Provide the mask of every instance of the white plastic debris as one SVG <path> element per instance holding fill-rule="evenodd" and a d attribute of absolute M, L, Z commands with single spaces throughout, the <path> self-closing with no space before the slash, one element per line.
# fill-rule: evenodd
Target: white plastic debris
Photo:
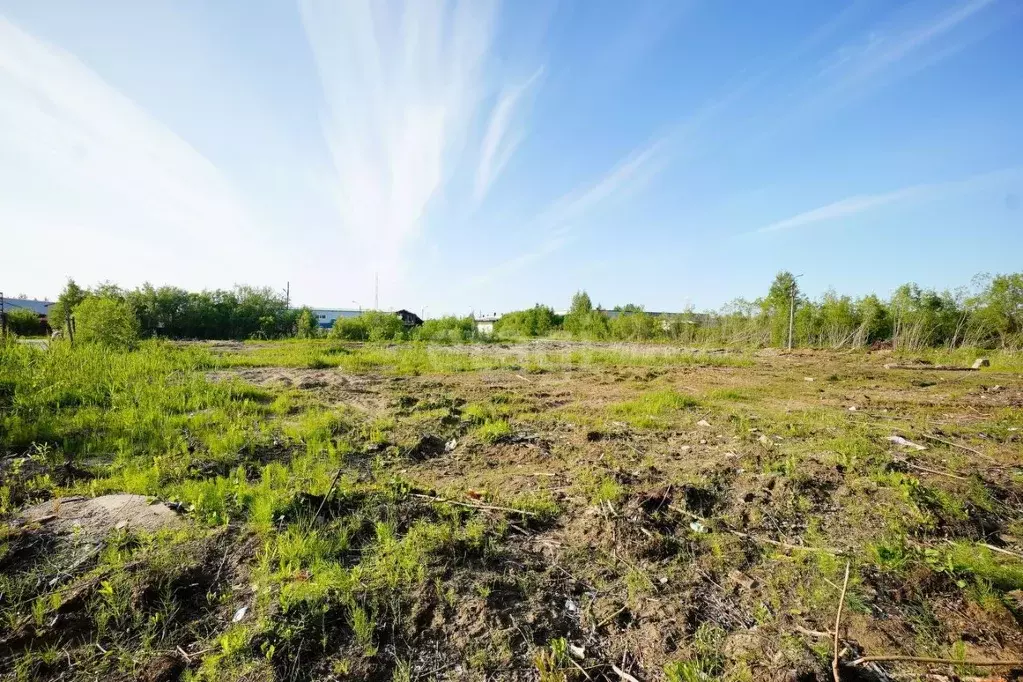
<path fill-rule="evenodd" d="M 887 437 L 888 441 L 901 446 L 908 447 L 918 450 L 927 450 L 926 446 L 915 443 L 897 435 Z"/>
<path fill-rule="evenodd" d="M 705 525 L 700 522 L 701 521 L 695 521 L 690 522 L 689 526 L 694 532 L 701 533 L 707 533 L 708 531 Z"/>
<path fill-rule="evenodd" d="M 577 659 L 581 660 L 585 659 L 585 648 L 581 646 L 577 646 L 569 642 L 569 652 L 571 656 Z"/>
<path fill-rule="evenodd" d="M 445 447 L 445 452 L 451 452 L 456 448 L 457 444 L 457 439 L 451 439 L 450 441 L 446 442 Z"/>
<path fill-rule="evenodd" d="M 237 610 L 232 618 L 232 622 L 236 623 L 241 621 L 245 616 L 247 612 L 247 606 L 243 606 Z"/>
<path fill-rule="evenodd" d="M 565 606 L 566 610 L 570 613 L 576 613 L 578 609 L 578 605 L 574 601 L 570 599 L 566 599 Z"/>

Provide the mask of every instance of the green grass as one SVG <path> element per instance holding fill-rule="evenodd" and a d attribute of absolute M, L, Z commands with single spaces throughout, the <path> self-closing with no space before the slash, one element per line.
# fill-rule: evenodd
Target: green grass
<path fill-rule="evenodd" d="M 663 428 L 671 423 L 671 418 L 677 415 L 680 411 L 692 409 L 699 406 L 699 402 L 694 398 L 676 392 L 672 390 L 661 390 L 643 394 L 635 399 L 613 405 L 608 410 L 608 414 L 639 428 Z"/>

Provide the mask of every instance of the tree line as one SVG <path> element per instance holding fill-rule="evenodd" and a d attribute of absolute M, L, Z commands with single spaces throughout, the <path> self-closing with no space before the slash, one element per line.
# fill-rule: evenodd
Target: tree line
<path fill-rule="evenodd" d="M 779 272 L 764 296 L 751 300 L 739 298 L 717 310 L 700 313 L 690 310 L 676 314 L 652 315 L 633 303 L 607 310 L 593 304 L 585 290 L 574 295 L 568 313 L 558 316 L 551 307 L 539 304 L 530 309 L 504 314 L 495 325 L 495 334 L 512 337 L 568 336 L 575 339 L 632 341 L 665 340 L 698 345 L 786 346 L 791 318 L 793 343 L 800 346 L 842 348 L 880 344 L 910 350 L 928 347 L 976 346 L 1023 350 L 1023 273 L 975 277 L 971 286 L 953 290 L 937 291 L 909 283 L 898 288 L 887 300 L 872 294 L 856 298 L 830 291 L 815 299 L 804 296 L 791 272 Z"/>
<path fill-rule="evenodd" d="M 636 341 L 660 340 L 699 345 L 785 346 L 788 340 L 791 316 L 793 344 L 806 347 L 859 347 L 880 344 L 910 350 L 928 347 L 976 346 L 1023 350 L 1023 273 L 975 276 L 971 286 L 943 292 L 906 283 L 885 300 L 873 294 L 856 298 L 829 291 L 814 300 L 801 292 L 792 273 L 779 272 L 762 298 L 734 300 L 717 311 L 655 315 L 632 303 L 607 310 L 593 303 L 585 291 L 576 292 L 564 316 L 544 304 L 505 314 L 494 324 L 494 337 L 502 338 L 559 336 L 578 339 Z M 237 286 L 233 289 L 191 292 L 175 287 L 146 285 L 129 291 L 108 283 L 85 290 L 70 279 L 48 314 L 48 325 L 67 334 L 72 323 L 75 337 L 129 347 L 142 338 L 228 340 L 330 337 L 350 341 L 397 341 L 412 340 L 455 343 L 483 339 L 471 316 L 429 319 L 420 327 L 408 329 L 393 314 L 370 310 L 355 318 L 338 318 L 331 330 L 321 330 L 310 308 L 290 309 L 286 296 L 268 287 Z M 31 311 L 10 311 L 8 327 L 20 336 L 41 333 L 40 323 Z"/>
<path fill-rule="evenodd" d="M 418 328 L 408 329 L 395 314 L 377 311 L 366 311 L 356 318 L 338 318 L 331 330 L 322 330 L 309 307 L 290 309 L 286 295 L 267 287 L 238 286 L 232 289 L 192 292 L 172 286 L 155 287 L 149 284 L 129 291 L 107 282 L 87 290 L 70 279 L 57 300 L 48 311 L 47 322 L 51 328 L 82 342 L 98 342 L 127 348 L 144 338 L 212 340 L 235 340 L 327 337 L 353 341 L 392 341 L 415 340 L 442 342 L 464 342 L 479 338 L 472 317 L 446 317 L 429 320 Z M 11 331 L 19 335 L 30 336 L 44 333 L 44 328 L 35 313 L 24 311 L 9 317 Z"/>

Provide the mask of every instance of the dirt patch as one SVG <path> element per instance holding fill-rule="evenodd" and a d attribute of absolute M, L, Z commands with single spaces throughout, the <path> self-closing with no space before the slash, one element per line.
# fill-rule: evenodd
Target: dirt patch
<path fill-rule="evenodd" d="M 228 370 L 209 373 L 208 378 L 217 381 L 239 380 L 259 386 L 267 386 L 277 388 L 296 388 L 302 390 L 315 391 L 317 397 L 336 404 L 347 404 L 369 411 L 378 411 L 385 408 L 389 399 L 383 392 L 382 382 L 378 376 L 359 374 L 348 374 L 336 369 L 280 368 L 251 368 L 239 370 Z"/>
<path fill-rule="evenodd" d="M 80 532 L 91 535 L 103 535 L 115 530 L 145 531 L 151 532 L 182 527 L 185 523 L 176 512 L 167 506 L 140 495 L 117 494 L 90 498 L 73 497 L 54 499 L 25 509 L 20 517 L 25 523 L 39 524 L 51 532 L 60 533 Z"/>

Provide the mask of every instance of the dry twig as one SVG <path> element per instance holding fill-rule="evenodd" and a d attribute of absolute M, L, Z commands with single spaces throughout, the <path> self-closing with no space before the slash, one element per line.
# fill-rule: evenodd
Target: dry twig
<path fill-rule="evenodd" d="M 639 682 L 639 680 L 633 676 L 627 673 L 612 662 L 611 666 L 614 672 L 618 674 L 620 678 L 626 682 Z"/>
<path fill-rule="evenodd" d="M 834 682 L 840 682 L 839 669 L 839 637 L 842 613 L 849 577 L 850 562 L 848 560 L 845 568 L 844 581 L 836 615 L 834 630 L 834 639 L 833 643 L 834 649 L 834 655 L 832 663 L 832 669 Z"/>
<path fill-rule="evenodd" d="M 1004 661 L 982 660 L 961 660 L 945 658 L 921 657 L 902 655 L 879 655 L 877 656 L 864 656 L 851 661 L 850 665 L 861 665 L 871 662 L 909 662 L 933 664 L 941 664 L 986 667 L 1023 667 L 1023 660 L 1008 660 Z"/>
<path fill-rule="evenodd" d="M 471 503 L 422 494 L 414 493 L 411 496 L 416 498 L 428 500 L 439 503 L 444 503 L 476 509 L 516 513 L 528 516 L 537 516 L 533 512 L 507 507 L 492 505 Z"/>

